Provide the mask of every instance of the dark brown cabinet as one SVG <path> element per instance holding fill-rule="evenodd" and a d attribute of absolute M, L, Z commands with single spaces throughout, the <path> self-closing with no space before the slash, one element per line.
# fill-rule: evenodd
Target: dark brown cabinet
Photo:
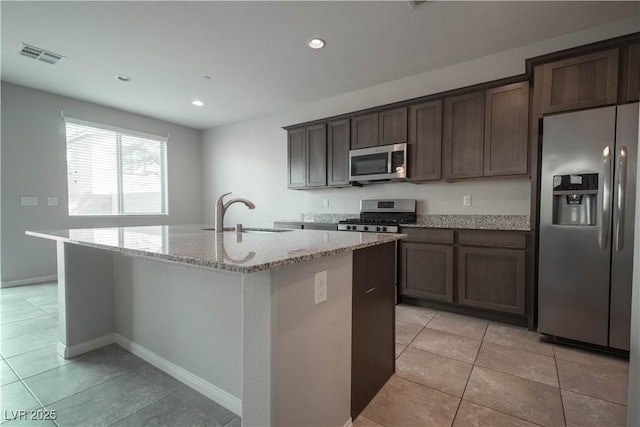
<path fill-rule="evenodd" d="M 305 187 L 322 187 L 327 185 L 327 148 L 326 127 L 325 123 L 305 128 L 306 136 L 306 170 L 307 168 Z"/>
<path fill-rule="evenodd" d="M 354 251 L 353 256 L 352 336 L 351 416 L 355 419 L 382 387 L 395 371 L 395 339 L 394 264 L 395 249 L 394 242 Z"/>
<path fill-rule="evenodd" d="M 306 143 L 305 141 L 306 135 L 304 127 L 299 129 L 295 129 L 288 132 L 288 188 L 304 188 L 306 184 Z"/>
<path fill-rule="evenodd" d="M 357 116 L 351 119 L 352 134 L 351 143 L 351 149 L 367 148 L 378 145 L 378 113 L 366 114 L 368 115 Z"/>
<path fill-rule="evenodd" d="M 343 120 L 333 121 L 328 123 L 327 140 L 327 147 L 328 151 L 327 160 L 327 186 L 334 186 L 349 185 L 349 160 L 350 138 L 350 122 L 348 118 Z"/>
<path fill-rule="evenodd" d="M 621 101 L 622 103 L 640 101 L 640 44 L 633 44 L 624 49 L 622 61 L 621 60 L 622 68 Z"/>
<path fill-rule="evenodd" d="M 521 250 L 468 247 L 459 247 L 458 252 L 458 270 L 457 283 L 459 304 L 521 315 L 525 315 L 525 251 Z"/>
<path fill-rule="evenodd" d="M 351 149 L 355 149 L 371 147 L 379 145 L 386 145 L 407 142 L 407 107 L 402 107 L 396 109 L 388 110 L 377 113 L 372 113 L 353 117 L 351 120 L 352 133 L 351 138 Z"/>
<path fill-rule="evenodd" d="M 526 174 L 528 170 L 528 137 L 529 105 L 529 82 L 521 82 L 486 90 L 484 149 L 484 176 L 493 176 Z"/>
<path fill-rule="evenodd" d="M 406 228 L 400 230 L 409 236 L 399 244 L 399 272 L 401 296 L 426 303 L 438 309 L 462 312 L 470 309 L 475 310 L 470 314 L 481 315 L 485 312 L 517 317 L 523 323 L 527 314 L 526 305 L 527 278 L 526 273 L 527 233 L 514 231 L 466 230 Z"/>
<path fill-rule="evenodd" d="M 442 136 L 442 100 L 429 102 L 410 106 L 408 122 L 409 126 L 408 144 L 409 172 L 410 179 L 417 182 L 421 181 L 436 180 L 441 179 L 441 158 Z"/>
<path fill-rule="evenodd" d="M 405 295 L 416 298 L 421 298 L 449 302 L 453 302 L 453 262 L 454 250 L 452 246 L 406 242 L 401 244 L 400 263 L 400 277 L 401 292 Z"/>
<path fill-rule="evenodd" d="M 320 124 L 301 128 L 293 129 L 288 131 L 288 188 L 295 189 L 321 187 L 327 186 L 327 133 L 325 124 Z"/>
<path fill-rule="evenodd" d="M 484 152 L 485 92 L 481 91 L 448 98 L 444 99 L 442 173 L 444 178 L 467 178 L 483 176 L 484 164 Z"/>
<path fill-rule="evenodd" d="M 544 64 L 543 69 L 542 110 L 543 114 L 616 104 L 618 89 L 618 72 L 619 50 L 617 48 Z"/>

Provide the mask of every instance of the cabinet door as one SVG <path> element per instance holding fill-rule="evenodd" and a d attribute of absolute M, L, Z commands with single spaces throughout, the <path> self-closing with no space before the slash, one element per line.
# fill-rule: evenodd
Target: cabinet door
<path fill-rule="evenodd" d="M 525 315 L 525 251 L 506 249 L 496 249 L 465 247 L 461 246 L 458 250 L 458 304 L 521 315 Z"/>
<path fill-rule="evenodd" d="M 327 155 L 326 124 L 311 126 L 306 128 L 306 165 L 307 169 L 306 182 L 306 187 L 319 187 L 326 186 L 327 180 Z"/>
<path fill-rule="evenodd" d="M 328 135 L 327 144 L 328 150 L 327 181 L 327 185 L 331 186 L 342 185 L 347 185 L 349 182 L 349 159 L 350 137 L 350 123 L 348 119 L 336 121 L 328 123 Z"/>
<path fill-rule="evenodd" d="M 352 130 L 351 149 L 356 149 L 370 147 L 378 145 L 378 113 L 364 115 L 353 117 L 351 121 Z"/>
<path fill-rule="evenodd" d="M 529 101 L 529 82 L 522 82 L 487 90 L 486 95 L 485 132 L 484 143 L 484 176 L 513 175 L 526 174 L 528 170 L 528 123 Z"/>
<path fill-rule="evenodd" d="M 485 91 L 445 98 L 444 107 L 443 174 L 444 178 L 456 178 L 479 177 L 483 175 L 484 163 L 483 157 L 484 153 L 483 141 L 485 116 L 484 112 L 485 102 Z"/>
<path fill-rule="evenodd" d="M 624 54 L 621 62 L 622 64 L 622 82 L 621 89 L 622 103 L 631 102 L 640 100 L 640 44 L 636 44 L 630 46 L 624 50 Z"/>
<path fill-rule="evenodd" d="M 303 188 L 306 184 L 306 146 L 305 141 L 306 133 L 304 128 L 292 130 L 288 131 L 288 188 Z"/>
<path fill-rule="evenodd" d="M 356 418 L 383 386 L 395 370 L 395 300 L 394 287 L 395 243 L 389 243 L 354 251 L 353 256 L 352 338 L 352 371 L 351 410 L 352 420 Z"/>
<path fill-rule="evenodd" d="M 378 145 L 384 145 L 404 143 L 407 142 L 407 107 L 403 107 L 397 109 L 380 112 L 378 117 L 379 125 L 379 138 Z"/>
<path fill-rule="evenodd" d="M 453 246 L 437 245 L 417 243 L 400 243 L 400 282 L 402 295 L 417 298 L 448 302 L 453 302 L 453 259 L 454 251 Z"/>
<path fill-rule="evenodd" d="M 419 181 L 436 180 L 441 178 L 441 158 L 442 136 L 442 100 L 435 101 L 411 106 L 409 112 L 409 135 L 408 142 L 409 176 L 412 181 Z"/>
<path fill-rule="evenodd" d="M 550 63 L 543 65 L 542 110 L 543 114 L 615 104 L 617 100 L 618 82 L 618 71 L 619 49 L 613 49 Z"/>

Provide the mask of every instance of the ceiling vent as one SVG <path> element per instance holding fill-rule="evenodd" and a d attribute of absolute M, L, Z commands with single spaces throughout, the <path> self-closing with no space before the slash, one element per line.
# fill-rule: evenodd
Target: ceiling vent
<path fill-rule="evenodd" d="M 17 52 L 21 55 L 44 62 L 50 64 L 55 64 L 62 59 L 66 58 L 65 57 L 27 44 L 23 44 L 21 49 Z"/>
<path fill-rule="evenodd" d="M 415 9 L 427 3 L 427 0 L 419 0 L 417 1 L 409 1 L 410 4 L 413 9 Z"/>

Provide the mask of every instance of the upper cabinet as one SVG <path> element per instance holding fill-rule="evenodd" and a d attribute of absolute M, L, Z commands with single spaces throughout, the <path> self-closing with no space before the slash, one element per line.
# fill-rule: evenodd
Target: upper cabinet
<path fill-rule="evenodd" d="M 327 149 L 326 124 L 320 124 L 288 131 L 288 188 L 297 189 L 303 188 L 324 187 L 327 183 Z"/>
<path fill-rule="evenodd" d="M 447 98 L 444 100 L 442 172 L 444 178 L 462 178 L 479 177 L 483 176 L 484 161 L 483 157 L 484 153 L 485 91 L 481 91 Z"/>
<path fill-rule="evenodd" d="M 544 64 L 543 69 L 542 110 L 543 114 L 586 108 L 590 108 L 613 104 L 617 103 L 619 48 L 608 50 Z"/>
<path fill-rule="evenodd" d="M 640 43 L 626 47 L 623 51 L 622 65 L 621 103 L 639 101 L 640 99 Z"/>
<path fill-rule="evenodd" d="M 327 166 L 327 185 L 332 186 L 349 185 L 349 160 L 350 138 L 350 123 L 349 119 L 333 121 L 328 123 L 328 136 L 327 141 L 328 153 L 327 157 L 328 161 Z"/>
<path fill-rule="evenodd" d="M 437 180 L 441 178 L 441 157 L 442 135 L 442 100 L 435 101 L 409 106 L 409 131 L 408 144 L 409 176 L 412 181 L 418 181 Z"/>
<path fill-rule="evenodd" d="M 305 132 L 305 127 L 288 131 L 288 188 L 304 188 L 306 183 L 306 155 Z"/>
<path fill-rule="evenodd" d="M 351 119 L 351 149 L 365 148 L 380 145 L 386 145 L 407 142 L 407 107 L 402 107 L 396 109 L 356 116 Z"/>
<path fill-rule="evenodd" d="M 513 84 L 486 90 L 485 116 L 484 155 L 484 176 L 492 176 L 526 174 L 528 170 L 528 132 L 529 110 L 529 82 L 520 82 Z"/>

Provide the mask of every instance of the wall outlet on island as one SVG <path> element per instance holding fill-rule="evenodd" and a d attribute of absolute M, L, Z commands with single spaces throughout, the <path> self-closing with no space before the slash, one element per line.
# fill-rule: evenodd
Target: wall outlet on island
<path fill-rule="evenodd" d="M 329 200 L 330 199 L 326 198 L 324 199 L 323 200 L 323 206 L 325 207 L 329 207 Z"/>
<path fill-rule="evenodd" d="M 471 195 L 464 195 L 463 198 L 463 206 L 471 206 L 472 202 L 471 201 Z"/>
<path fill-rule="evenodd" d="M 327 300 L 327 270 L 315 273 L 315 306 Z"/>

